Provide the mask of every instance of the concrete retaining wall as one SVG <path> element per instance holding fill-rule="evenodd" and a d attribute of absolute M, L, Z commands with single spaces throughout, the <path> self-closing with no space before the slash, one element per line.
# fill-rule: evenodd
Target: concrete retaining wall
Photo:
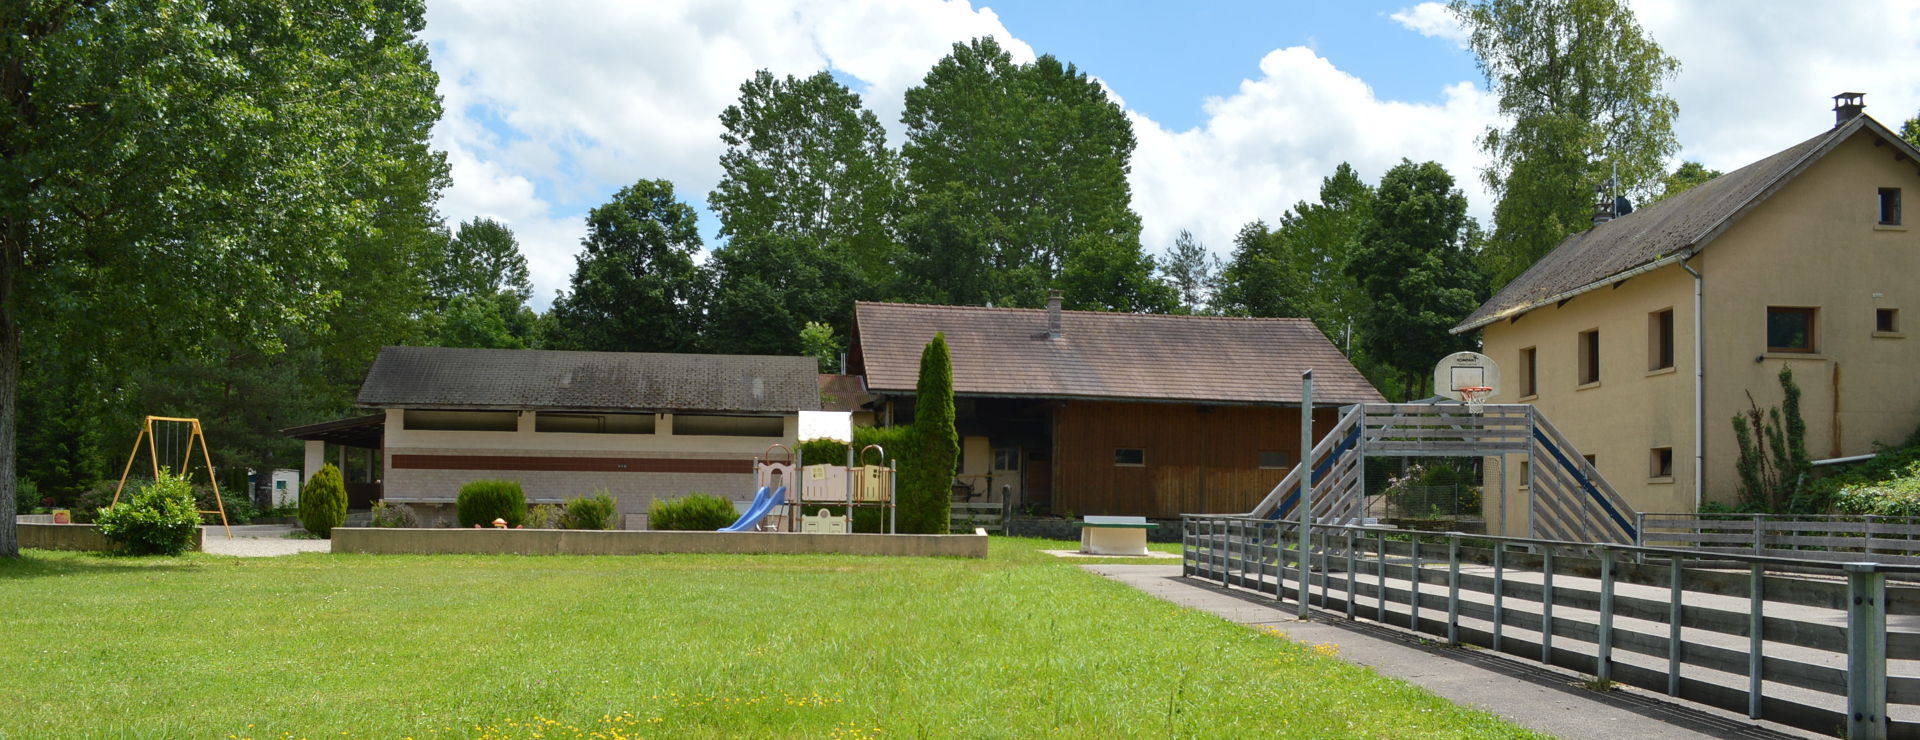
<path fill-rule="evenodd" d="M 337 528 L 331 534 L 333 553 L 414 554 L 593 554 L 616 555 L 682 553 L 791 554 L 845 554 L 854 555 L 986 558 L 989 538 L 983 533 L 968 535 L 914 535 L 648 531 Z"/>
<path fill-rule="evenodd" d="M 53 550 L 104 551 L 116 551 L 120 549 L 119 545 L 106 539 L 93 524 L 18 523 L 17 528 L 20 547 Z M 204 550 L 205 528 L 196 530 L 191 550 L 196 551 Z"/>

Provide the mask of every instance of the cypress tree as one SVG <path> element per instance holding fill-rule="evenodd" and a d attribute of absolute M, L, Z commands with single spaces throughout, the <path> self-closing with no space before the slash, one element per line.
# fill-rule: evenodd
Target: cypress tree
<path fill-rule="evenodd" d="M 950 498 L 959 449 L 955 420 L 951 358 L 942 332 L 924 347 L 919 371 L 913 424 L 915 442 L 920 448 L 917 464 L 902 473 L 907 480 L 900 494 L 899 529 L 906 533 L 948 533 L 950 524 Z"/>

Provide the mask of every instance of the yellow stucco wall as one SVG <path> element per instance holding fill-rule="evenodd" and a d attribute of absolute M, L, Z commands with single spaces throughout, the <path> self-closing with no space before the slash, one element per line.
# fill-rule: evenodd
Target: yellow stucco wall
<path fill-rule="evenodd" d="M 1913 230 L 1920 213 L 1909 206 L 1904 227 L 1877 226 L 1877 188 L 1899 187 L 1908 201 L 1920 201 L 1920 176 L 1913 161 L 1896 161 L 1893 146 L 1874 146 L 1875 136 L 1864 132 L 1849 139 L 1736 221 L 1690 263 L 1704 275 L 1705 401 L 1705 500 L 1733 502 L 1738 496 L 1733 470 L 1738 454 L 1730 419 L 1748 406 L 1747 392 L 1764 408 L 1780 401 L 1777 373 L 1790 365 L 1802 390 L 1809 451 L 1817 458 L 1870 453 L 1875 442 L 1898 443 L 1920 422 L 1920 338 L 1875 333 L 1875 308 L 1899 308 L 1901 324 L 1920 318 L 1920 231 Z M 1641 512 L 1679 512 L 1693 509 L 1693 278 L 1676 265 L 1577 296 L 1560 307 L 1548 306 L 1483 328 L 1484 351 L 1503 368 L 1503 387 L 1494 402 L 1533 402 L 1585 454 L 1594 454 L 1600 473 Z M 1765 327 L 1768 306 L 1816 307 L 1816 353 L 1808 355 L 1767 354 Z M 1649 314 L 1670 307 L 1674 312 L 1674 370 L 1649 372 Z M 1601 382 L 1583 387 L 1576 380 L 1579 333 L 1598 328 L 1601 334 Z M 1537 347 L 1539 394 L 1522 399 L 1520 351 Z M 1524 534 L 1525 499 L 1516 480 L 1508 482 L 1508 534 Z M 1650 478 L 1652 447 L 1674 448 L 1672 479 Z M 1486 506 L 1489 528 L 1500 529 L 1499 496 L 1490 488 Z M 1518 457 L 1508 461 L 1509 478 L 1519 479 Z"/>

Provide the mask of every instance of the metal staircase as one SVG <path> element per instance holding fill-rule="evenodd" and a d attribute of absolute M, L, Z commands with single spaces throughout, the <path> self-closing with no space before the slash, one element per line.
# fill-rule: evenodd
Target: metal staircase
<path fill-rule="evenodd" d="M 1487 404 L 1476 414 L 1457 404 L 1360 404 L 1347 407 L 1338 423 L 1251 512 L 1251 516 L 1272 519 L 1297 519 L 1303 469 L 1313 466 L 1309 514 L 1315 521 L 1336 524 L 1356 523 L 1366 515 L 1365 459 L 1378 456 L 1479 457 L 1525 455 L 1527 518 L 1525 536 L 1564 540 L 1631 544 L 1636 541 L 1636 512 L 1535 407 L 1524 404 Z"/>

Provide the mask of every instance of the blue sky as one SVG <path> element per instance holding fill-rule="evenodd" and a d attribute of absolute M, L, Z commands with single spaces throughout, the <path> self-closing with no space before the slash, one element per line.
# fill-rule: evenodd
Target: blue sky
<path fill-rule="evenodd" d="M 1195 2 L 1182 4 L 1024 1 L 978 5 L 956 0 L 583 0 L 560 6 L 504 0 L 429 0 L 427 37 L 448 110 L 434 141 L 450 157 L 454 181 L 439 207 L 450 224 L 481 215 L 504 220 L 519 234 L 543 308 L 571 273 L 585 213 L 622 186 L 646 177 L 670 180 L 683 200 L 699 208 L 709 242 L 717 225 L 703 205 L 719 174 L 719 113 L 756 68 L 803 76 L 826 68 L 862 95 L 899 143 L 902 96 L 957 41 L 992 34 L 1020 60 L 1048 52 L 1101 79 L 1128 110 L 1138 141 L 1131 181 L 1146 250 L 1158 254 L 1185 228 L 1223 257 L 1238 226 L 1256 218 L 1271 220 L 1318 189 L 1319 180 L 1345 160 L 1371 180 L 1402 157 L 1443 163 L 1483 220 L 1492 205 L 1477 176 L 1485 161 L 1472 140 L 1499 116 L 1451 17 L 1436 3 Z M 1641 23 L 1684 67 L 1667 89 L 1681 104 L 1681 156 L 1724 170 L 1740 166 L 1830 126 L 1827 97 L 1842 90 L 1866 90 L 1870 114 L 1897 124 L 1920 105 L 1920 0 L 1861 0 L 1845 3 L 1629 0 Z"/>

